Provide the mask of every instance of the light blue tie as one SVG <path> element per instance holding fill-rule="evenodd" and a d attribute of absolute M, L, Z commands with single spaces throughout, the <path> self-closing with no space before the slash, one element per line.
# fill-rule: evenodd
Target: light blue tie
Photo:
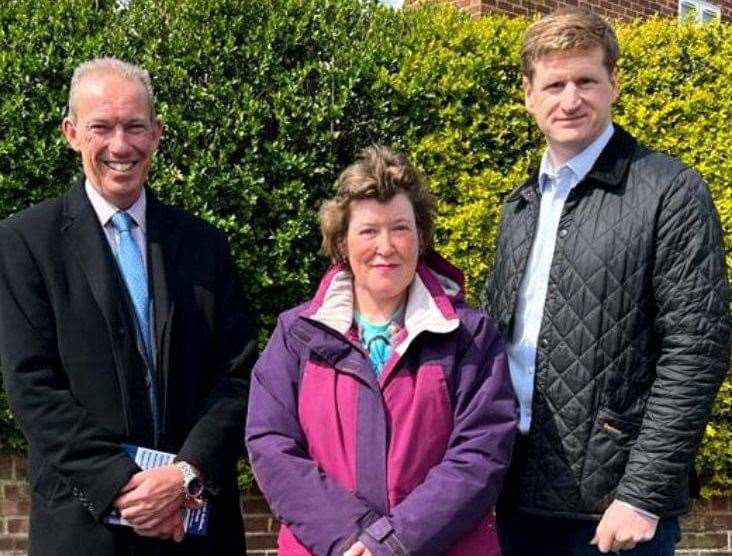
<path fill-rule="evenodd" d="M 154 422 L 156 443 L 159 436 L 160 414 L 158 405 L 157 388 L 154 372 L 154 361 L 151 341 L 150 310 L 148 286 L 143 261 L 139 247 L 132 236 L 131 228 L 138 225 L 127 212 L 120 211 L 115 213 L 111 220 L 119 235 L 119 243 L 117 255 L 117 262 L 134 307 L 137 322 L 143 342 L 146 358 L 148 378 L 150 382 L 150 400 Z"/>
<path fill-rule="evenodd" d="M 128 213 L 119 211 L 112 218 L 112 222 L 119 234 L 119 243 L 117 257 L 117 261 L 122 274 L 129 294 L 133 303 L 137 320 L 143 340 L 148 363 L 152 362 L 152 354 L 150 333 L 149 302 L 148 286 L 145 274 L 141 252 L 131 233 L 131 228 L 137 225 Z"/>

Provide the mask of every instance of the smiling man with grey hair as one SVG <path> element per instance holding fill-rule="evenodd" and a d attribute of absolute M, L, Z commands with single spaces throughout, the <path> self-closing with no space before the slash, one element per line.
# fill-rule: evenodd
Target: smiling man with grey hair
<path fill-rule="evenodd" d="M 36 555 L 78 554 L 108 556 L 220 555 L 241 556 L 245 549 L 236 482 L 236 462 L 243 450 L 242 438 L 249 371 L 255 354 L 254 331 L 247 313 L 225 235 L 199 219 L 159 202 L 146 185 L 151 160 L 162 136 L 162 125 L 155 112 L 153 88 L 147 70 L 113 58 L 99 58 L 80 65 L 73 74 L 63 132 L 71 148 L 80 154 L 84 175 L 79 184 L 63 195 L 30 208 L 0 223 L 0 352 L 4 382 L 12 410 L 29 442 L 29 472 L 31 484 L 30 553 Z M 134 445 L 177 454 L 173 464 L 141 471 L 123 446 Z M 209 518 L 208 533 L 199 537 L 184 535 L 183 509 L 201 506 L 206 501 Z M 118 511 L 132 527 L 107 524 L 109 512 Z"/>

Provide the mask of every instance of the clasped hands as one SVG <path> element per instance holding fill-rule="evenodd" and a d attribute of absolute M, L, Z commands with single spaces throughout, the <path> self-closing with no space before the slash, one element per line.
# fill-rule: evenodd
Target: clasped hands
<path fill-rule="evenodd" d="M 183 490 L 183 479 L 181 471 L 175 465 L 169 465 L 138 472 L 123 486 L 113 505 L 130 524 L 138 535 L 163 539 L 171 539 L 180 543 L 184 537 L 184 510 L 198 508 L 203 504 L 200 500 L 185 497 Z"/>

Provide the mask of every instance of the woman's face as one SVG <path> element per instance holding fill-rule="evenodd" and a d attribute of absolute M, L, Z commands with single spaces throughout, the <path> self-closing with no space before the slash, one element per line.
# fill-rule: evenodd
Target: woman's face
<path fill-rule="evenodd" d="M 373 199 L 351 201 L 349 223 L 345 243 L 345 254 L 353 274 L 357 308 L 367 316 L 382 313 L 387 317 L 399 307 L 414 276 L 419 254 L 420 241 L 411 200 L 403 193 L 399 193 L 385 204 Z"/>

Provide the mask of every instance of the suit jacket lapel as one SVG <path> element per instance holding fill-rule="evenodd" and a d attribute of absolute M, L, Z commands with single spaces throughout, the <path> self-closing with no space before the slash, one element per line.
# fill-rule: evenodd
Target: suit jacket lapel
<path fill-rule="evenodd" d="M 85 194 L 82 183 L 81 187 L 75 189 L 66 194 L 64 205 L 64 219 L 61 229 L 62 241 L 72 258 L 78 261 L 89 283 L 93 296 L 110 328 L 110 334 L 113 330 L 112 326 L 117 324 L 123 302 L 112 254 L 95 213 Z"/>
<path fill-rule="evenodd" d="M 180 234 L 168 208 L 158 201 L 148 187 L 146 191 L 147 201 L 146 230 L 148 249 L 148 271 L 150 290 L 153 296 L 156 356 L 156 366 L 161 386 L 161 403 L 164 413 L 166 405 L 169 364 L 170 336 L 170 329 L 174 311 L 174 304 L 171 294 L 170 281 L 173 275 L 172 270 L 180 240 Z M 165 414 L 162 421 L 165 423 Z"/>
<path fill-rule="evenodd" d="M 123 330 L 125 321 L 123 292 L 121 290 L 113 256 L 96 215 L 84 191 L 84 180 L 81 186 L 73 189 L 65 195 L 63 221 L 60 230 L 63 248 L 66 252 L 65 260 L 76 260 L 82 269 L 95 300 L 107 325 L 107 330 L 113 349 L 118 350 L 120 343 L 119 331 Z M 123 397 L 128 398 L 127 381 L 124 376 L 125 370 L 118 353 L 115 358 L 118 362 L 116 370 Z"/>

